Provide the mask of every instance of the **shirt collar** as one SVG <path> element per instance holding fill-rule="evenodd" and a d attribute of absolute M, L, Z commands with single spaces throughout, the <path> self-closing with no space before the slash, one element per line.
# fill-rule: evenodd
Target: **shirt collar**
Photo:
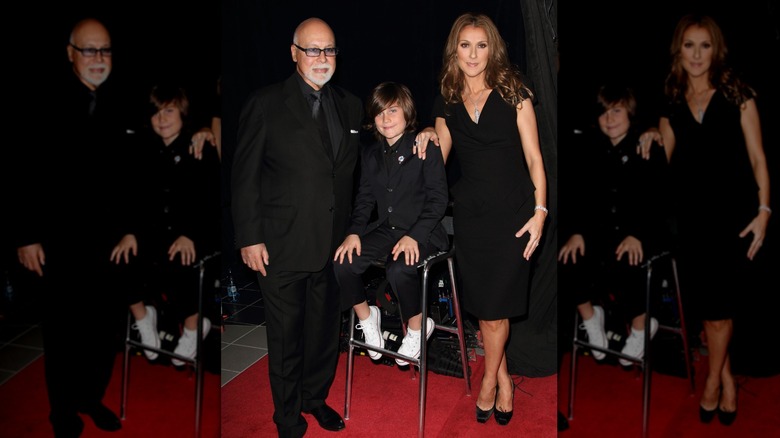
<path fill-rule="evenodd" d="M 313 92 L 317 91 L 307 83 L 301 75 L 296 70 L 296 77 L 298 81 L 302 94 L 306 97 Z M 326 83 L 320 89 L 323 97 L 327 96 L 327 91 L 328 87 Z"/>

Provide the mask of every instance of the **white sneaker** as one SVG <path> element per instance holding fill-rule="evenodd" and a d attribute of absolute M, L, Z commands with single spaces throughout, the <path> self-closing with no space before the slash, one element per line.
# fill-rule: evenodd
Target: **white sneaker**
<path fill-rule="evenodd" d="M 160 341 L 159 334 L 157 330 L 157 320 L 156 309 L 152 306 L 145 306 L 146 312 L 146 316 L 142 319 L 136 321 L 132 328 L 137 329 L 140 335 L 142 344 L 156 348 L 160 348 Z M 158 357 L 158 353 L 150 350 L 144 349 L 144 353 L 149 360 L 154 360 Z"/>
<path fill-rule="evenodd" d="M 173 352 L 178 355 L 194 359 L 196 355 L 197 343 L 197 339 L 195 336 L 195 330 L 190 330 L 184 329 L 182 334 L 179 338 L 177 345 Z M 203 333 L 202 337 L 205 339 L 209 332 L 211 327 L 211 323 L 209 319 L 204 317 L 203 320 Z M 171 363 L 177 367 L 183 366 L 186 362 L 175 358 L 171 358 Z"/>
<path fill-rule="evenodd" d="M 377 306 L 369 306 L 370 314 L 366 320 L 360 320 L 356 327 L 363 331 L 364 340 L 366 344 L 384 349 L 384 339 L 381 332 L 381 312 Z M 370 359 L 377 360 L 383 357 L 381 353 L 368 349 L 367 349 Z"/>
<path fill-rule="evenodd" d="M 414 358 L 419 358 L 421 349 L 421 330 L 414 331 L 408 328 L 406 335 L 402 340 L 402 344 L 397 351 L 400 354 Z M 426 337 L 426 341 L 430 338 L 435 328 L 435 323 L 432 318 L 427 318 Z M 408 362 L 401 359 L 396 359 L 396 363 L 400 366 L 408 365 Z"/>
<path fill-rule="evenodd" d="M 630 335 L 628 338 L 624 347 L 621 352 L 626 355 L 640 359 L 644 357 L 645 330 L 637 331 L 632 326 Z M 650 339 L 652 339 L 658 330 L 658 322 L 655 318 L 651 318 L 650 331 L 651 329 L 651 335 Z M 620 358 L 619 362 L 622 366 L 627 367 L 632 365 L 635 363 L 626 359 Z"/>
<path fill-rule="evenodd" d="M 580 328 L 586 330 L 589 343 L 599 347 L 606 348 L 608 345 L 605 330 L 604 312 L 601 306 L 594 305 L 593 308 L 594 314 L 590 319 L 584 320 L 580 326 Z M 594 350 L 590 350 L 595 360 L 602 360 L 607 355 L 603 352 Z"/>

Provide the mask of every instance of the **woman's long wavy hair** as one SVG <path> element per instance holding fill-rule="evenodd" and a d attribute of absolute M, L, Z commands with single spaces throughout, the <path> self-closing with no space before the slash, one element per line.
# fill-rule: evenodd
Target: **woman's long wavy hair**
<path fill-rule="evenodd" d="M 440 76 L 441 93 L 448 104 L 458 103 L 462 101 L 461 95 L 464 91 L 465 81 L 464 75 L 458 65 L 457 52 L 461 31 L 467 26 L 473 26 L 484 29 L 488 38 L 488 49 L 489 57 L 485 72 L 485 81 L 488 89 L 497 89 L 499 93 L 507 103 L 516 106 L 527 98 L 534 99 L 531 91 L 523 82 L 519 70 L 509 62 L 505 43 L 492 20 L 484 14 L 465 13 L 456 19 L 448 36 L 443 56 L 443 67 Z"/>
<path fill-rule="evenodd" d="M 671 102 L 684 102 L 688 86 L 688 75 L 682 64 L 682 49 L 684 33 L 691 27 L 701 27 L 709 33 L 713 49 L 713 54 L 709 74 L 710 84 L 719 92 L 723 93 L 729 101 L 736 105 L 740 105 L 755 96 L 755 91 L 739 79 L 727 62 L 728 51 L 723 33 L 720 27 L 712 17 L 705 15 L 689 14 L 680 19 L 674 32 L 670 48 L 671 68 L 665 82 L 665 93 Z"/>

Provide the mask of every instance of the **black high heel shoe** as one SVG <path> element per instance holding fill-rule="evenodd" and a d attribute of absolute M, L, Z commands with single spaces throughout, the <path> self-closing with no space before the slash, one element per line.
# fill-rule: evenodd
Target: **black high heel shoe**
<path fill-rule="evenodd" d="M 705 410 L 700 404 L 699 409 L 700 407 L 699 412 L 700 420 L 701 422 L 706 424 L 711 422 L 717 413 L 720 413 L 720 410 L 718 408 L 711 410 Z"/>
<path fill-rule="evenodd" d="M 717 413 L 720 423 L 726 426 L 730 426 L 734 422 L 737 412 L 737 411 L 730 412 L 724 411 L 718 408 Z M 497 410 L 496 415 L 499 414 Z"/>
<path fill-rule="evenodd" d="M 476 406 L 476 418 L 479 423 L 486 423 L 493 414 L 495 410 L 496 414 L 497 416 L 498 412 L 495 409 L 496 403 L 495 398 L 493 405 L 489 410 L 483 410 Z M 498 386 L 496 386 L 496 400 L 498 396 Z"/>
<path fill-rule="evenodd" d="M 719 405 L 716 405 L 714 409 L 710 410 L 706 410 L 700 403 L 699 410 L 700 422 L 707 424 L 711 422 L 715 416 L 719 411 Z M 722 393 L 722 389 L 720 386 L 718 389 L 718 402 L 720 399 L 720 394 Z"/>
<path fill-rule="evenodd" d="M 508 425 L 513 415 L 513 411 L 503 412 L 497 409 L 495 411 L 495 419 L 498 424 L 504 426 Z M 515 384 L 513 382 L 512 387 L 512 398 L 511 402 L 513 406 L 515 388 Z"/>

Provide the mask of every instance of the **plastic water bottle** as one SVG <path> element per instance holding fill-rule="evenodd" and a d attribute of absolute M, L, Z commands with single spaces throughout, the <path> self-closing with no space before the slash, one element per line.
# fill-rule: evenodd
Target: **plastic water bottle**
<path fill-rule="evenodd" d="M 227 286 L 228 298 L 230 302 L 236 302 L 239 296 L 236 285 L 235 285 L 231 269 L 228 273 Z"/>
<path fill-rule="evenodd" d="M 4 297 L 6 301 L 10 303 L 14 301 L 15 295 L 15 291 L 12 283 L 10 279 L 10 273 L 6 271 L 5 276 L 5 280 Z"/>
<path fill-rule="evenodd" d="M 444 278 L 440 278 L 438 282 L 438 292 L 439 302 L 446 303 L 448 315 L 451 319 L 454 315 L 450 292 L 446 282 Z"/>
<path fill-rule="evenodd" d="M 445 287 L 445 283 L 443 278 L 438 279 L 437 289 L 438 301 L 447 303 L 447 299 L 448 293 Z"/>
<path fill-rule="evenodd" d="M 386 342 L 385 343 L 385 349 L 396 351 L 400 346 L 403 340 L 396 334 L 387 330 L 383 330 L 382 336 Z"/>

